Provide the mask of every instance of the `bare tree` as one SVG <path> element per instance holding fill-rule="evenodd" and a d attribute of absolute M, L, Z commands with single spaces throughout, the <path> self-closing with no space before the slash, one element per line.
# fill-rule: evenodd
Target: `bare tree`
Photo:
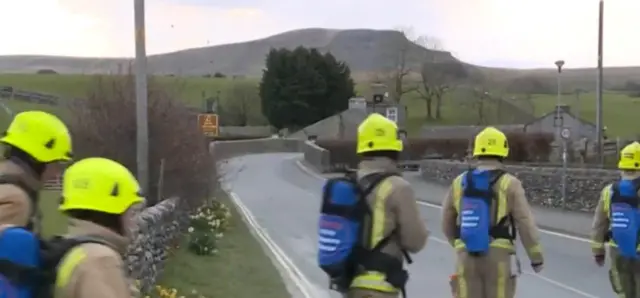
<path fill-rule="evenodd" d="M 420 71 L 421 80 L 420 81 L 420 86 L 417 90 L 421 97 L 425 102 L 428 119 L 441 119 L 442 115 L 441 111 L 442 107 L 443 98 L 448 91 L 453 90 L 458 82 L 462 79 L 466 79 L 469 75 L 463 64 L 452 59 L 441 60 L 438 52 L 443 52 L 442 43 L 436 38 L 422 36 L 416 39 L 415 43 L 427 49 L 424 55 Z M 435 100 L 435 114 L 432 108 Z"/>
<path fill-rule="evenodd" d="M 395 35 L 391 40 L 391 52 L 393 64 L 385 74 L 381 75 L 376 75 L 372 78 L 372 82 L 381 83 L 387 83 L 391 88 L 391 97 L 397 102 L 401 102 L 402 97 L 408 93 L 417 90 L 417 85 L 408 84 L 407 79 L 410 74 L 415 71 L 411 66 L 410 55 L 412 48 L 416 47 L 412 39 L 413 33 L 413 29 L 410 27 L 400 27 L 395 30 L 400 34 Z"/>
<path fill-rule="evenodd" d="M 256 111 L 255 105 L 259 105 L 260 102 L 257 85 L 238 82 L 234 82 L 231 87 L 230 87 L 226 105 L 224 105 L 225 117 L 227 117 L 227 125 L 245 126 L 250 125 L 254 117 L 252 112 Z"/>
<path fill-rule="evenodd" d="M 487 89 L 483 86 L 479 87 L 473 88 L 473 92 L 474 96 L 471 99 L 473 108 L 476 110 L 477 116 L 477 120 L 476 124 L 481 125 L 486 124 L 487 120 L 487 116 L 485 112 L 485 104 L 489 98 L 490 94 Z"/>

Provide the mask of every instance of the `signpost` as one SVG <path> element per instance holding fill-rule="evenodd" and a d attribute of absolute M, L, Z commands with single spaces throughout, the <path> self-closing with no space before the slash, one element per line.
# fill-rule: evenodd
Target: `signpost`
<path fill-rule="evenodd" d="M 217 114 L 208 113 L 206 114 L 198 114 L 198 124 L 201 130 L 205 136 L 211 137 L 215 137 L 219 135 L 219 131 L 218 116 Z"/>

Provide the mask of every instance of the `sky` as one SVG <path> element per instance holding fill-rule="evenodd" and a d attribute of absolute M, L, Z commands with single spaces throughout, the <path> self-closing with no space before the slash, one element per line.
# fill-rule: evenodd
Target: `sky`
<path fill-rule="evenodd" d="M 146 0 L 147 54 L 155 54 L 190 48 L 252 40 L 290 30 L 313 27 L 341 29 L 359 28 L 388 29 L 411 27 L 414 33 L 440 39 L 445 49 L 464 61 L 487 66 L 526 68 L 553 67 L 553 62 L 559 59 L 566 60 L 566 67 L 591 67 L 597 64 L 597 34 L 598 0 L 331 0 L 315 1 L 293 0 Z M 121 57 L 135 55 L 133 0 L 0 0 L 0 31 L 3 41 L 0 45 L 0 55 L 25 54 L 37 54 L 94 57 Z M 605 0 L 605 29 L 604 66 L 640 66 L 640 42 L 637 15 L 640 10 L 640 0 Z"/>

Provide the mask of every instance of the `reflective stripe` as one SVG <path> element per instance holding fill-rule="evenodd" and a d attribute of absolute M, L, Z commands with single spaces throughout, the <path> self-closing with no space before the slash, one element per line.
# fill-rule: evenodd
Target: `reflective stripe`
<path fill-rule="evenodd" d="M 462 179 L 466 172 L 464 172 L 464 173 L 455 178 L 453 183 L 452 184 L 452 196 L 454 199 L 453 201 L 455 210 L 459 213 L 460 205 L 460 199 L 462 196 Z"/>
<path fill-rule="evenodd" d="M 385 237 L 384 231 L 386 219 L 386 200 L 393 190 L 393 186 L 389 179 L 385 179 L 377 188 L 375 195 L 373 210 L 370 240 L 371 238 L 370 247 L 373 247 Z M 382 273 L 372 271 L 368 271 L 363 274 L 356 277 L 351 283 L 351 287 L 368 289 L 385 292 L 397 292 L 398 290 L 385 281 L 386 276 Z"/>
<path fill-rule="evenodd" d="M 384 292 L 398 292 L 398 290 L 385 281 L 385 275 L 379 272 L 368 271 L 363 274 L 355 278 L 353 282 L 351 283 L 351 287 L 356 288 L 362 288 L 374 290 Z"/>
<path fill-rule="evenodd" d="M 501 219 L 507 215 L 507 190 L 512 179 L 506 175 L 502 175 L 497 182 L 498 187 L 497 196 L 498 204 L 496 214 L 497 220 Z M 454 207 L 457 213 L 460 214 L 460 204 L 462 196 L 462 177 L 467 173 L 465 172 L 457 177 L 452 184 L 452 192 L 454 204 Z M 511 241 L 507 239 L 494 239 L 489 246 L 493 247 L 502 248 L 513 250 L 514 247 Z M 466 248 L 465 244 L 460 239 L 456 239 L 454 243 L 454 248 L 462 250 Z M 534 246 L 531 250 L 538 253 L 541 249 L 539 246 Z"/>
<path fill-rule="evenodd" d="M 467 298 L 469 294 L 468 291 L 468 285 L 465 277 L 466 275 L 464 269 L 464 267 L 459 261 L 456 267 L 456 274 L 458 278 L 458 287 L 457 291 L 458 297 L 456 298 Z"/>
<path fill-rule="evenodd" d="M 74 270 L 87 256 L 84 250 L 80 247 L 76 247 L 71 250 L 67 254 L 63 259 L 58 266 L 56 282 L 56 288 L 64 288 L 68 284 Z"/>
<path fill-rule="evenodd" d="M 496 291 L 497 297 L 495 298 L 507 298 L 505 297 L 506 287 L 506 282 L 508 278 L 507 274 L 505 269 L 509 267 L 510 266 L 504 263 L 506 262 L 499 262 L 497 265 L 497 278 Z"/>
<path fill-rule="evenodd" d="M 611 192 L 612 184 L 611 184 L 606 187 L 605 187 L 601 193 L 601 195 L 600 199 L 604 202 L 603 206 L 603 210 L 607 215 L 608 218 L 610 215 L 610 211 L 609 213 L 610 208 L 611 198 Z"/>

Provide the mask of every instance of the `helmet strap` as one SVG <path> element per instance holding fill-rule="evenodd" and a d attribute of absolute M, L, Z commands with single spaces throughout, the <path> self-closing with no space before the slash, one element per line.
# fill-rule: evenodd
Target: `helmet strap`
<path fill-rule="evenodd" d="M 9 146 L 5 152 L 4 157 L 9 160 L 14 162 L 24 169 L 30 173 L 34 174 L 39 178 L 41 178 L 46 168 L 46 164 L 36 160 L 27 153 L 20 149 L 12 146 Z"/>

